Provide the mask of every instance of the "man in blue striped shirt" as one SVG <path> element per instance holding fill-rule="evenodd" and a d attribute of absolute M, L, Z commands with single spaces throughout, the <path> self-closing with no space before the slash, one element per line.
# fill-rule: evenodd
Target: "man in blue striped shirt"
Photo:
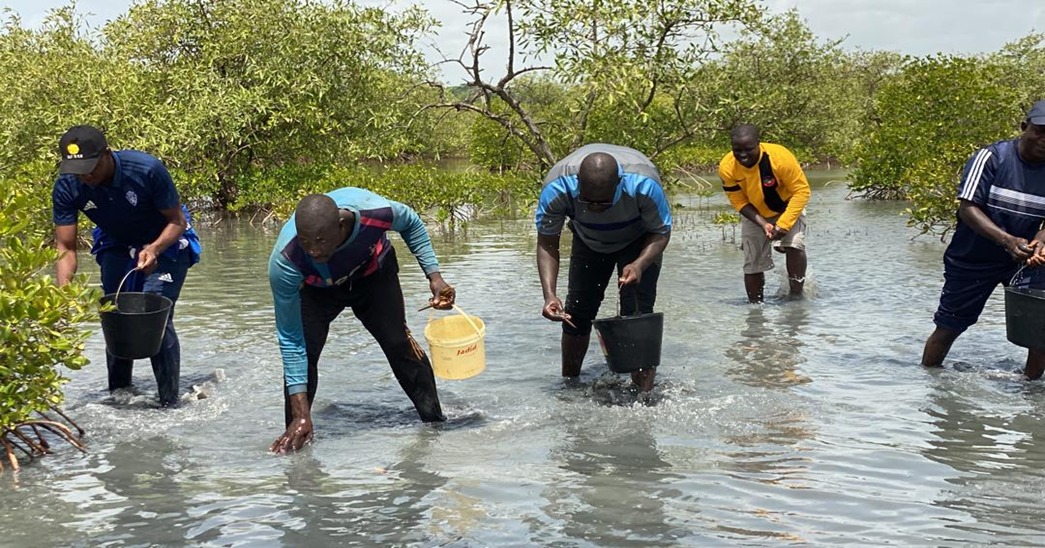
<path fill-rule="evenodd" d="M 1000 141 L 979 150 L 966 162 L 959 188 L 958 225 L 944 256 L 945 280 L 934 321 L 937 327 L 926 342 L 922 358 L 924 366 L 940 366 L 957 337 L 976 322 L 993 290 L 1000 284 L 1007 285 L 1022 264 L 1035 265 L 1045 264 L 1045 231 L 1041 228 L 1045 217 L 1045 100 L 1035 103 L 1021 125 L 1022 134 L 1016 139 Z M 1029 350 L 1024 373 L 1029 379 L 1038 379 L 1045 370 L 1045 348 Z"/>
<path fill-rule="evenodd" d="M 606 144 L 590 144 L 578 149 L 557 163 L 546 176 L 536 215 L 538 235 L 537 262 L 545 302 L 542 313 L 547 319 L 564 323 L 561 344 L 563 378 L 578 378 L 590 340 L 591 329 L 613 270 L 617 271 L 622 316 L 653 312 L 662 254 L 668 243 L 672 222 L 671 212 L 660 182 L 660 174 L 652 161 L 640 152 L 630 148 Z M 556 296 L 560 260 L 560 236 L 567 217 L 573 237 L 566 305 Z M 633 372 L 632 381 L 644 392 L 652 390 L 655 369 Z"/>

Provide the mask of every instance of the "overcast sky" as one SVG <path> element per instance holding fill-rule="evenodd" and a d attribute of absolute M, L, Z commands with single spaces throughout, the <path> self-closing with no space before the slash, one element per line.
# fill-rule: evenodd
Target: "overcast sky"
<path fill-rule="evenodd" d="M 762 0 L 773 12 L 796 8 L 815 34 L 824 39 L 846 38 L 842 47 L 870 50 L 890 50 L 917 56 L 940 52 L 965 54 L 996 50 L 1006 43 L 1034 31 L 1045 32 L 1045 0 Z M 465 43 L 466 20 L 462 15 L 459 7 L 448 0 L 409 2 L 390 0 L 361 0 L 364 4 L 396 7 L 418 3 L 444 23 L 437 38 L 443 52 L 456 57 Z M 27 26 L 38 26 L 49 9 L 69 4 L 67 0 L 0 0 L 0 5 L 15 10 Z M 91 14 L 87 19 L 96 27 L 125 11 L 133 0 L 80 0 L 77 5 L 80 13 Z M 494 48 L 504 42 L 502 29 L 490 26 L 487 37 Z"/>

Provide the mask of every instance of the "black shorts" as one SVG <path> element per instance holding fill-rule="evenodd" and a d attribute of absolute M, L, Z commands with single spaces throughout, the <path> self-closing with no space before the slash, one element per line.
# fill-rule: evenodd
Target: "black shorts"
<path fill-rule="evenodd" d="M 569 268 L 568 293 L 564 307 L 576 329 L 563 322 L 563 332 L 570 335 L 584 336 L 590 334 L 592 323 L 598 313 L 614 268 L 619 276 L 623 267 L 637 259 L 645 246 L 647 240 L 646 236 L 640 237 L 621 250 L 610 253 L 602 253 L 592 250 L 574 234 Z M 652 312 L 656 298 L 656 288 L 661 266 L 659 257 L 642 273 L 641 284 L 625 286 L 620 293 L 620 311 L 623 316 Z"/>
<path fill-rule="evenodd" d="M 953 260 L 945 256 L 944 285 L 942 289 L 938 308 L 934 316 L 934 323 L 942 328 L 961 333 L 976 323 L 990 296 L 999 285 L 1007 286 L 1021 265 L 1015 262 L 997 264 L 992 268 L 982 265 L 970 265 Z"/>

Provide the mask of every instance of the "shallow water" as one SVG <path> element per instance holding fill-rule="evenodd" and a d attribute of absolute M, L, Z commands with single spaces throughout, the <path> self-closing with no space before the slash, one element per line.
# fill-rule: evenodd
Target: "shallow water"
<path fill-rule="evenodd" d="M 580 383 L 569 387 L 559 378 L 558 329 L 540 317 L 541 299 L 534 258 L 535 236 L 529 220 L 475 223 L 453 242 L 437 236 L 437 252 L 462 308 L 485 319 L 488 369 L 475 379 L 439 383 L 448 424 L 422 426 L 376 346 L 349 312 L 335 322 L 321 365 L 320 389 L 314 412 L 318 442 L 298 455 L 274 457 L 266 449 L 282 429 L 281 374 L 265 266 L 276 232 L 238 224 L 201 227 L 206 259 L 191 270 L 175 318 L 183 344 L 183 392 L 208 395 L 172 411 L 155 409 L 154 384 L 147 360 L 136 362 L 137 393 L 106 394 L 101 333 L 93 335 L 87 351 L 93 364 L 69 375 L 67 411 L 89 431 L 86 457 L 66 448 L 15 473 L 0 473 L 0 545 L 372 545 L 469 546 L 514 545 L 593 546 L 817 544 L 821 545 L 1032 545 L 1045 543 L 1038 506 L 1045 487 L 1045 451 L 1035 443 L 1044 433 L 1045 385 L 1019 379 L 1025 351 L 1006 342 L 1001 290 L 996 292 L 979 324 L 957 342 L 944 370 L 926 370 L 917 365 L 941 285 L 943 243 L 905 228 L 901 205 L 848 201 L 842 184 L 823 185 L 838 174 L 821 173 L 807 211 L 811 299 L 746 305 L 733 229 L 711 225 L 711 215 L 726 208 L 724 197 L 675 196 L 677 223 L 660 282 L 658 308 L 666 316 L 663 359 L 654 406 L 637 404 L 626 383 L 609 373 L 594 341 Z M 408 310 L 425 304 L 428 284 L 400 245 Z M 774 296 L 785 279 L 777 272 L 767 275 L 767 292 Z M 410 326 L 420 335 L 429 313 L 409 313 Z M 612 314 L 617 302 L 609 296 L 602 314 Z"/>

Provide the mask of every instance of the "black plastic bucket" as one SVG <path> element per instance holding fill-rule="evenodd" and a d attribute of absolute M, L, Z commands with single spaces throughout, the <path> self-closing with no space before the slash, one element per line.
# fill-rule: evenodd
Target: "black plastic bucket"
<path fill-rule="evenodd" d="M 1010 286 L 1005 289 L 1005 310 L 1007 337 L 1010 342 L 1022 347 L 1038 349 L 1045 349 L 1045 290 Z"/>
<path fill-rule="evenodd" d="M 626 373 L 658 367 L 660 363 L 663 331 L 663 313 L 658 312 L 629 316 L 598 319 L 593 322 L 610 370 L 617 373 Z"/>
<path fill-rule="evenodd" d="M 154 356 L 160 351 L 165 328 L 173 303 L 166 297 L 158 294 L 138 292 L 121 292 L 106 295 L 100 300 L 100 304 L 113 303 L 117 295 L 116 310 L 100 313 L 103 333 L 108 352 L 119 358 L 130 359 L 139 359 Z"/>

